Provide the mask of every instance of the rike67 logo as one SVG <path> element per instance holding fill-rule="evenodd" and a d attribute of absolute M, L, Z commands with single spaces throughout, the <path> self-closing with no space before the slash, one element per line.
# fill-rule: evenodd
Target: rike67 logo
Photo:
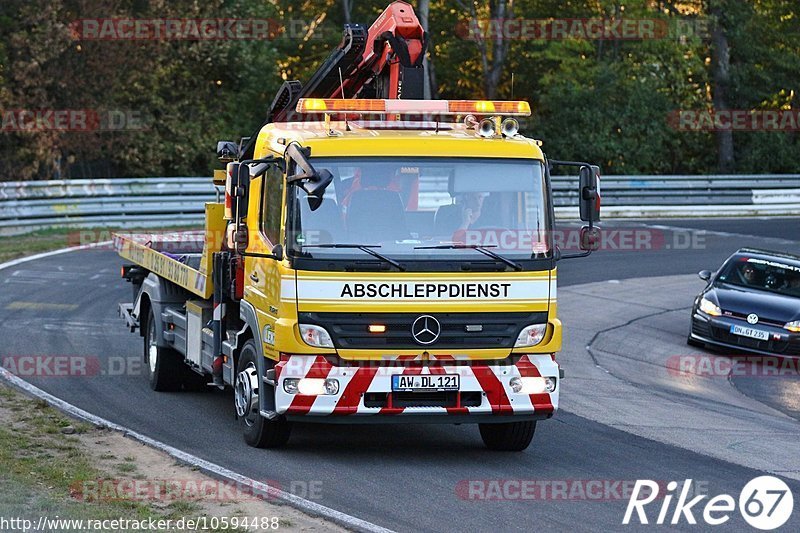
<path fill-rule="evenodd" d="M 705 494 L 690 496 L 692 489 L 692 479 L 685 480 L 680 488 L 678 482 L 672 481 L 667 484 L 665 494 L 659 494 L 660 483 L 650 480 L 636 480 L 622 523 L 628 525 L 633 517 L 641 524 L 649 524 L 653 518 L 652 514 L 648 517 L 645 507 L 658 499 L 661 504 L 654 522 L 659 525 L 668 524 L 676 525 L 684 521 L 689 524 L 697 524 L 696 512 L 706 524 L 714 526 L 726 523 L 737 509 L 747 523 L 754 528 L 761 530 L 773 530 L 785 524 L 792 514 L 793 506 L 793 495 L 787 484 L 774 476 L 760 476 L 749 481 L 740 492 L 737 502 L 732 495 L 722 494 L 713 497 L 702 503 L 709 496 Z M 674 508 L 672 502 L 677 498 Z"/>

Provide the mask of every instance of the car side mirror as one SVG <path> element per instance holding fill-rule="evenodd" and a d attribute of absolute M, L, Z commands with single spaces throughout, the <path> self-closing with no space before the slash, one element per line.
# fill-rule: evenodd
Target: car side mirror
<path fill-rule="evenodd" d="M 230 162 L 239 158 L 239 145 L 232 141 L 219 141 L 217 144 L 217 156 L 220 161 L 224 163 Z"/>
<path fill-rule="evenodd" d="M 703 270 L 698 273 L 699 278 L 704 281 L 709 281 L 712 275 L 712 272 L 708 270 Z"/>

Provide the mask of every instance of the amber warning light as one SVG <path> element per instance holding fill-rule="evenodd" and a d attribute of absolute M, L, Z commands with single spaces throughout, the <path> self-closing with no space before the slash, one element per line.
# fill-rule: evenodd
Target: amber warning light
<path fill-rule="evenodd" d="M 331 99 L 303 98 L 298 101 L 296 111 L 300 113 L 330 113 L 339 112 L 393 114 L 429 114 L 452 115 L 474 114 L 481 115 L 493 114 L 511 116 L 530 116 L 531 112 L 530 104 L 525 101 L 484 101 L 462 100 L 407 100 L 385 99 Z"/>

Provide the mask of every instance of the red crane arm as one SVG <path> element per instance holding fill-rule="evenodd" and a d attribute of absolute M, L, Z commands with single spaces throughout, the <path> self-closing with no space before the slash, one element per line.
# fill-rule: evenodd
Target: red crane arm
<path fill-rule="evenodd" d="M 346 97 L 358 97 L 362 90 L 371 82 L 376 84 L 374 97 L 395 99 L 400 98 L 422 98 L 422 62 L 426 47 L 426 34 L 410 3 L 399 0 L 389 5 L 369 28 L 364 52 L 361 60 L 353 72 L 344 83 Z M 337 88 L 331 97 L 341 97 L 341 89 Z"/>

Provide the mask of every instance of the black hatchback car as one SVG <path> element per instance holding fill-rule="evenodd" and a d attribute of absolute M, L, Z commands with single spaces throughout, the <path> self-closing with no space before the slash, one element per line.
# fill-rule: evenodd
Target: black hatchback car
<path fill-rule="evenodd" d="M 695 346 L 711 345 L 733 350 L 763 354 L 800 357 L 800 256 L 754 249 L 742 248 L 729 257 L 717 272 L 701 271 L 698 276 L 709 283 L 695 300 L 692 312 L 691 332 L 688 338 L 688 344 Z"/>

